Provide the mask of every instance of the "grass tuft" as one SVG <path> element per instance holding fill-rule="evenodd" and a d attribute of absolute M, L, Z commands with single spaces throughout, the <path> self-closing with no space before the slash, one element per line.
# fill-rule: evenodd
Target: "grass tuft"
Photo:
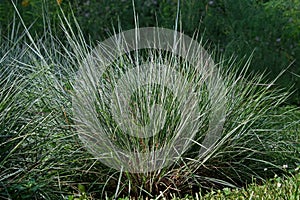
<path fill-rule="evenodd" d="M 220 190 L 223 196 L 228 192 L 235 193 L 236 189 L 253 182 L 262 183 L 276 174 L 285 174 L 289 170 L 299 168 L 299 108 L 283 106 L 289 94 L 274 87 L 274 81 L 268 82 L 264 80 L 264 76 L 249 74 L 247 70 L 250 61 L 244 66 L 233 60 L 222 60 L 213 64 L 213 71 L 205 70 L 205 59 L 198 48 L 190 48 L 192 63 L 169 51 L 146 49 L 120 55 L 108 67 L 100 53 L 95 55 L 95 49 L 105 50 L 105 46 L 91 44 L 85 41 L 79 26 L 73 28 L 62 14 L 61 21 L 67 42 L 46 31 L 43 38 L 35 38 L 26 28 L 23 34 L 12 42 L 9 38 L 1 39 L 0 63 L 0 197 L 4 199 L 68 199 L 83 198 L 96 199 L 103 198 L 134 197 L 164 198 L 192 196 Z M 211 142 L 205 143 L 206 135 L 222 124 L 221 137 Z M 156 157 L 150 152 L 163 148 L 171 150 L 174 146 L 181 151 L 167 151 Z M 78 72 L 88 72 L 96 66 L 102 74 L 87 73 L 78 78 Z M 151 82 L 134 89 L 135 81 L 145 79 Z M 260 186 L 249 190 L 251 195 L 261 194 Z M 287 179 L 298 186 L 298 175 Z M 139 158 L 144 155 L 150 155 L 148 160 L 133 160 L 128 158 Z M 122 48 L 117 37 L 113 41 L 117 48 Z M 159 166 L 154 167 L 146 163 L 150 159 Z M 201 144 L 213 144 L 213 148 L 205 147 Z M 119 150 L 130 153 L 122 157 Z M 295 191 L 285 187 L 282 192 Z M 127 110 L 121 107 L 128 102 Z M 219 78 L 212 79 L 211 73 Z M 111 56 L 110 52 L 105 52 L 107 57 Z M 96 98 L 88 98 L 91 93 Z M 278 191 L 275 187 L 269 191 Z M 122 95 L 128 97 L 126 102 Z M 217 115 L 225 115 L 220 119 Z M 195 67 L 194 62 L 201 66 Z M 154 71 L 160 69 L 159 74 Z M 111 103 L 116 103 L 114 108 Z"/>

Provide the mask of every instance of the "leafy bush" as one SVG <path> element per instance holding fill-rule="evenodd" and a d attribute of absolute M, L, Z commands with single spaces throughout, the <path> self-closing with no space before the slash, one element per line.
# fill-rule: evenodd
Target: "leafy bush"
<path fill-rule="evenodd" d="M 277 0 L 264 2 L 255 3 L 255 1 L 249 1 L 245 0 L 237 2 L 235 1 L 228 0 L 224 1 L 216 1 L 209 7 L 206 15 L 203 20 L 204 25 L 207 30 L 207 34 L 215 44 L 220 44 L 220 48 L 224 50 L 227 55 L 235 54 L 240 57 L 251 54 L 254 49 L 254 58 L 251 67 L 251 71 L 261 72 L 265 71 L 269 74 L 268 76 L 271 80 L 286 68 L 287 70 L 279 79 L 277 83 L 281 87 L 297 89 L 300 88 L 299 80 L 293 75 L 299 73 L 299 57 L 300 53 L 299 42 L 300 35 L 299 30 L 299 12 L 294 11 L 294 9 L 299 9 L 300 5 L 299 1 L 295 1 L 289 2 Z M 294 103 L 299 102 L 299 91 L 294 94 Z"/>
<path fill-rule="evenodd" d="M 230 57 L 233 54 L 241 58 L 250 56 L 254 50 L 253 60 L 250 67 L 251 71 L 258 72 L 266 72 L 270 80 L 274 79 L 282 71 L 287 69 L 285 73 L 280 77 L 276 83 L 282 88 L 296 90 L 289 102 L 299 104 L 300 95 L 299 91 L 300 85 L 299 79 L 293 74 L 299 74 L 300 36 L 299 26 L 300 12 L 299 14 L 300 2 L 297 0 L 293 1 L 273 0 L 264 1 L 260 0 L 256 1 L 244 0 L 237 2 L 233 0 L 220 0 L 204 1 L 192 0 L 190 1 L 180 1 L 182 29 L 190 36 L 198 29 L 201 33 L 205 31 L 204 39 L 212 43 L 222 54 Z M 50 23 L 47 21 L 43 21 L 43 15 L 47 14 L 52 25 L 52 31 L 59 36 L 63 36 L 58 19 L 59 4 L 67 14 L 70 20 L 72 14 L 68 5 L 71 4 L 75 15 L 81 25 L 85 38 L 90 38 L 94 41 L 104 39 L 107 34 L 112 32 L 112 27 L 118 29 L 118 20 L 122 26 L 123 30 L 134 28 L 135 24 L 133 17 L 133 6 L 131 1 L 116 1 L 112 2 L 103 0 L 99 1 L 93 0 L 80 1 L 76 0 L 67 0 L 57 1 L 53 0 L 44 2 L 36 0 L 24 0 L 20 1 L 15 1 L 17 6 L 21 13 L 27 26 L 32 25 L 31 30 L 43 36 L 45 23 Z M 135 10 L 139 17 L 139 26 L 160 26 L 173 29 L 176 16 L 177 4 L 177 0 L 165 0 L 159 1 L 151 0 L 135 2 Z M 2 32 L 8 32 L 5 31 L 14 15 L 14 9 L 9 0 L 0 2 L 0 10 L 4 13 L 0 17 L 0 21 L 2 25 Z"/>

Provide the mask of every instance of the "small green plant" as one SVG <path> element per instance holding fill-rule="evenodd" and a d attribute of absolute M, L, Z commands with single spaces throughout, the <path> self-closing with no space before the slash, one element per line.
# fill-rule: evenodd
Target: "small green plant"
<path fill-rule="evenodd" d="M 297 173 L 292 175 L 282 178 L 275 175 L 275 177 L 265 182 L 264 185 L 261 185 L 254 183 L 249 184 L 246 188 L 242 189 L 230 189 L 226 188 L 222 190 L 219 190 L 215 192 L 211 192 L 202 197 L 201 199 L 239 199 L 291 199 L 298 200 L 300 195 L 299 191 L 300 185 L 299 173 Z M 194 197 L 190 199 L 195 199 Z"/>

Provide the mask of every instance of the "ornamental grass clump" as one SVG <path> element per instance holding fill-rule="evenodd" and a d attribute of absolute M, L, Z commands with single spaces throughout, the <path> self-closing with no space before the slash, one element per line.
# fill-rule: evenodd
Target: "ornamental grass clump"
<path fill-rule="evenodd" d="M 205 52 L 199 43 L 193 43 L 192 39 L 179 32 L 160 28 L 137 28 L 115 34 L 103 42 L 97 44 L 95 48 L 87 51 L 84 39 L 68 33 L 67 37 L 77 58 L 76 63 L 79 68 L 73 94 L 74 121 L 77 126 L 76 131 L 85 146 L 99 161 L 116 170 L 117 175 L 108 180 L 103 191 L 111 190 L 111 181 L 115 183 L 115 196 L 123 195 L 148 196 L 192 193 L 202 189 L 243 186 L 254 178 L 261 181 L 265 178 L 281 171 L 283 162 L 288 160 L 294 167 L 299 160 L 299 145 L 292 146 L 293 135 L 287 131 L 291 124 L 282 125 L 281 120 L 288 112 L 277 115 L 276 109 L 284 103 L 288 95 L 274 86 L 276 79 L 267 84 L 263 75 L 254 75 L 247 72 L 250 60 L 243 66 L 232 60 L 225 62 L 214 63 L 211 56 Z"/>
<path fill-rule="evenodd" d="M 0 181 L 4 186 L 0 193 L 10 197 L 17 191 L 43 199 L 85 195 L 91 198 L 143 197 L 183 196 L 225 187 L 241 187 L 255 179 L 262 182 L 267 178 L 286 171 L 282 165 L 294 168 L 299 164 L 299 133 L 295 128 L 296 121 L 290 117 L 293 109 L 287 109 L 283 112 L 278 111 L 289 95 L 274 87 L 275 79 L 268 84 L 263 75 L 253 75 L 247 71 L 251 58 L 243 65 L 233 59 L 221 59 L 208 54 L 198 42 L 199 38 L 195 35 L 193 39 L 180 32 L 161 28 L 139 28 L 114 34 L 105 41 L 94 44 L 87 43 L 78 24 L 74 27 L 62 16 L 62 27 L 66 35 L 65 41 L 46 32 L 44 38 L 37 40 L 26 30 L 27 38 L 17 42 L 26 46 L 26 51 L 11 64 L 16 67 L 16 71 L 26 71 L 22 75 L 21 84 L 28 83 L 21 89 L 27 93 L 22 94 L 20 104 L 28 108 L 23 116 L 36 125 L 27 127 L 26 131 L 10 137 L 24 139 L 20 144 L 11 149 L 4 140 L 0 145 L 7 148 L 6 160 L 11 162 L 1 162 L 3 168 L 11 170 L 2 172 Z M 18 163 L 13 159 L 19 156 L 17 149 L 29 154 L 26 159 Z M 13 81 L 1 75 L 0 83 L 15 85 Z M 1 106 L 6 105 L 5 91 L 1 89 Z M 19 109 L 16 103 L 5 110 Z M 31 102 L 30 107 L 25 106 L 24 100 Z M 18 167 L 25 172 L 17 172 Z M 1 125 L 5 125 L 2 119 Z"/>

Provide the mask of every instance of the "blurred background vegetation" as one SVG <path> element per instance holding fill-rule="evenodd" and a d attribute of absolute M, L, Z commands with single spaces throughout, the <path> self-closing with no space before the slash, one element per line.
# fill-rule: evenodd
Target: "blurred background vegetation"
<path fill-rule="evenodd" d="M 300 80 L 299 76 L 300 72 L 300 0 L 185 0 L 180 0 L 180 17 L 184 33 L 192 37 L 196 30 L 219 55 L 223 55 L 227 58 L 234 56 L 239 60 L 254 54 L 250 68 L 251 72 L 266 72 L 269 79 L 274 79 L 281 71 L 285 70 L 284 74 L 278 79 L 277 84 L 281 87 L 294 91 L 288 103 L 300 105 Z M 59 24 L 60 6 L 65 12 L 68 17 L 72 18 L 72 10 L 76 17 L 87 39 L 94 41 L 100 41 L 108 37 L 113 31 L 114 27 L 117 31 L 120 24 L 124 31 L 135 27 L 132 1 L 128 0 L 49 0 L 45 1 L 39 0 L 14 0 L 17 7 L 25 23 L 29 28 L 31 32 L 43 37 L 45 24 L 52 27 L 53 34 L 63 38 L 64 36 Z M 135 7 L 140 27 L 151 26 L 159 26 L 169 28 L 174 28 L 177 8 L 177 0 L 135 0 Z M 1 38 L 10 36 L 12 21 L 20 21 L 10 0 L 0 0 L 0 24 Z M 47 14 L 49 21 L 42 17 Z M 21 34 L 23 29 L 21 24 L 19 32 Z"/>

